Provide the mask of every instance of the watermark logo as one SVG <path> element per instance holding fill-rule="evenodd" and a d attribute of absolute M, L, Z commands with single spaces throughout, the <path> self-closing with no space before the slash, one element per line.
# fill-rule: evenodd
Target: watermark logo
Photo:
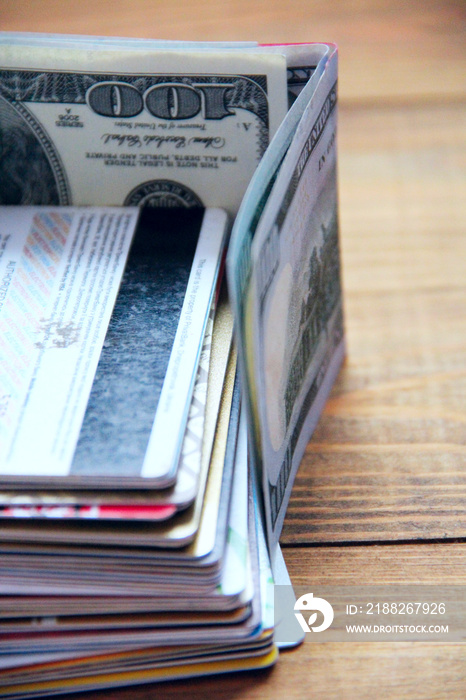
<path fill-rule="evenodd" d="M 439 585 L 398 585 L 372 586 L 318 585 L 318 591 L 309 592 L 315 587 L 311 584 L 298 587 L 274 585 L 274 604 L 275 640 L 279 646 L 290 646 L 304 641 L 308 643 L 345 642 L 396 642 L 417 641 L 437 643 L 442 642 L 466 643 L 466 585 L 449 586 Z"/>
<path fill-rule="evenodd" d="M 294 606 L 295 616 L 304 632 L 321 632 L 329 628 L 333 621 L 334 617 L 334 611 L 332 606 L 325 598 L 314 597 L 313 593 L 306 593 L 298 598 Z M 317 612 L 323 613 L 323 621 L 319 626 L 314 626 L 318 616 Z M 307 622 L 300 611 L 312 612 Z"/>

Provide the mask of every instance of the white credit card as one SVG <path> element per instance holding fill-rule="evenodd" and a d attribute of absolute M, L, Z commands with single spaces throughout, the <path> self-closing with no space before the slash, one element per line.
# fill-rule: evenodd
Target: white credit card
<path fill-rule="evenodd" d="M 175 214 L 148 213 L 136 229 L 140 210 L 129 208 L 2 207 L 0 217 L 0 483 L 95 488 L 162 487 L 174 482 L 206 325 L 225 242 L 226 215 L 218 209 L 192 215 L 195 224 L 189 223 L 192 252 L 183 251 L 186 216 L 180 222 Z M 164 299 L 154 281 L 165 280 Z M 167 281 L 179 279 L 176 290 Z M 178 264 L 178 249 L 185 259 Z"/>

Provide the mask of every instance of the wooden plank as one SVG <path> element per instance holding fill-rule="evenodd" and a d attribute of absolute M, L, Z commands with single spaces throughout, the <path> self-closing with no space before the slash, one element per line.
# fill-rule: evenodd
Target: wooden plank
<path fill-rule="evenodd" d="M 339 114 L 339 160 L 341 217 L 345 289 L 348 293 L 359 292 L 464 288 L 465 282 L 463 261 L 466 244 L 464 233 L 466 202 L 464 191 L 466 172 L 466 96 L 464 101 L 441 104 L 387 105 L 341 107 Z"/>
<path fill-rule="evenodd" d="M 366 545 L 356 546 L 323 546 L 306 548 L 284 547 L 283 553 L 293 584 L 297 586 L 312 585 L 385 585 L 394 584 L 415 585 L 419 584 L 428 585 L 466 585 L 466 543 L 442 542 L 443 543 Z"/>
<path fill-rule="evenodd" d="M 329 41 L 339 44 L 341 57 L 340 78 L 340 93 L 343 100 L 416 100 L 423 98 L 443 101 L 446 96 L 464 97 L 465 84 L 466 18 L 465 4 L 458 0 L 374 0 L 337 0 L 330 5 L 319 0 L 293 0 L 292 4 L 277 0 L 205 0 L 201 2 L 187 3 L 183 0 L 152 4 L 142 0 L 100 0 L 99 4 L 91 0 L 66 3 L 66 13 L 60 0 L 0 0 L 1 26 L 2 30 L 56 32 L 149 37 L 163 39 L 196 40 L 253 40 L 265 43 Z"/>
<path fill-rule="evenodd" d="M 425 107 L 418 105 L 400 107 L 342 108 L 340 121 L 342 252 L 348 346 L 348 357 L 298 473 L 282 535 L 284 543 L 372 541 L 466 537 L 466 317 L 464 312 L 466 297 L 464 222 L 466 218 L 466 198 L 460 196 L 466 185 L 466 111 L 460 103 Z"/>

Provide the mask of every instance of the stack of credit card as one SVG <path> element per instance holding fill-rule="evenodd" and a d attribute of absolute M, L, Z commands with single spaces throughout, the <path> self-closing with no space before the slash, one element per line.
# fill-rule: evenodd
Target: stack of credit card
<path fill-rule="evenodd" d="M 5 207 L 0 209 L 1 275 L 9 290 L 2 304 L 1 440 L 0 541 L 2 602 L 0 616 L 0 690 L 3 697 L 19 697 L 148 680 L 267 665 L 275 660 L 270 562 L 258 509 L 256 486 L 248 471 L 247 430 L 241 406 L 232 316 L 222 276 L 228 218 L 222 210 L 57 208 Z"/>

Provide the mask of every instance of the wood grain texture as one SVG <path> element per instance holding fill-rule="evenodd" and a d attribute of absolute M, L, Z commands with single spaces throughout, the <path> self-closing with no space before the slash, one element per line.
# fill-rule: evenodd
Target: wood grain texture
<path fill-rule="evenodd" d="M 341 205 L 341 232 L 348 357 L 299 472 L 283 532 L 284 552 L 293 582 L 298 585 L 341 583 L 466 583 L 465 542 L 448 542 L 449 538 L 466 538 L 466 277 L 466 143 L 466 7 L 463 0 L 294 0 L 205 0 L 201 1 L 85 0 L 64 3 L 59 0 L 0 0 L 0 28 L 6 30 L 82 33 L 179 39 L 256 40 L 262 42 L 337 41 L 340 52 L 340 107 L 339 152 Z M 274 670 L 70 696 L 78 700 L 134 700 L 221 697 L 225 700 L 303 698 L 357 700 L 459 700 L 465 697 L 465 647 L 458 644 L 309 644 L 283 655 Z"/>
<path fill-rule="evenodd" d="M 298 586 L 331 585 L 388 585 L 392 584 L 417 585 L 434 585 L 440 583 L 444 585 L 466 585 L 466 572 L 465 547 L 463 543 L 451 542 L 436 543 L 396 544 L 350 546 L 324 546 L 304 548 L 288 547 L 283 548 L 284 557 L 293 583 Z"/>

